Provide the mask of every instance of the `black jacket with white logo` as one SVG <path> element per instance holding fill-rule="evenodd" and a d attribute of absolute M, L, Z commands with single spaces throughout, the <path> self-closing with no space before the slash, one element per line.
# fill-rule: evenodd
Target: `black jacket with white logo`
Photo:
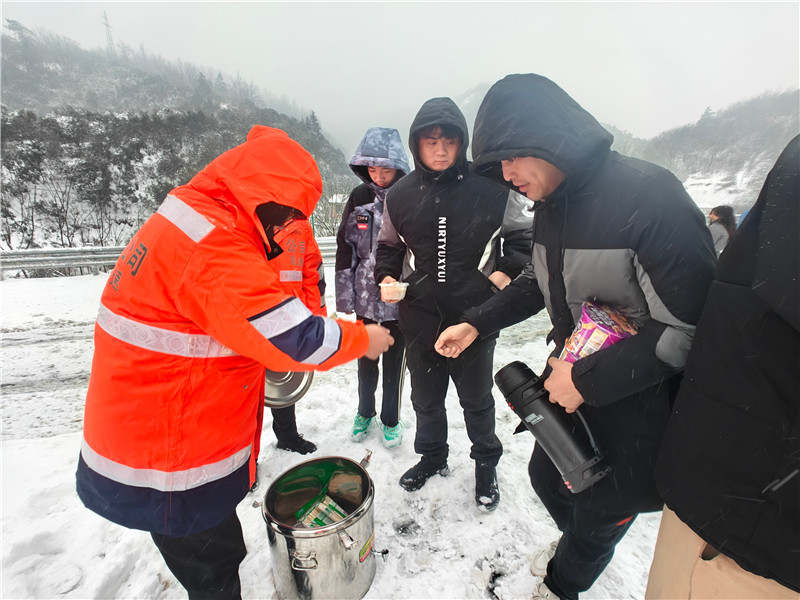
<path fill-rule="evenodd" d="M 411 126 L 409 143 L 416 169 L 391 187 L 387 196 L 376 256 L 375 278 L 378 283 L 387 275 L 409 283 L 406 297 L 400 304 L 400 325 L 407 337 L 407 343 L 424 343 L 432 348 L 440 328 L 453 323 L 467 308 L 481 303 L 497 291 L 487 277 L 494 271 L 502 271 L 513 278 L 521 271 L 529 256 L 531 217 L 525 210 L 525 199 L 484 178 L 476 176 L 466 158 L 468 131 L 463 114 L 449 98 L 434 98 L 423 105 Z M 462 143 L 456 163 L 442 173 L 428 171 L 418 157 L 418 132 L 429 125 L 453 125 L 461 131 Z"/>

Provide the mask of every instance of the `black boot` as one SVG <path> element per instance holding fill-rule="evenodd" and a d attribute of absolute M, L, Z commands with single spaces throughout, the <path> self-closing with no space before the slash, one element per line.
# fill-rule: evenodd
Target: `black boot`
<path fill-rule="evenodd" d="M 401 487 L 408 491 L 414 491 L 422 488 L 429 478 L 437 474 L 444 477 L 449 475 L 449 469 L 446 461 L 442 462 L 434 462 L 424 457 L 417 464 L 404 473 L 399 482 Z"/>
<path fill-rule="evenodd" d="M 309 441 L 304 439 L 302 435 L 298 434 L 293 437 L 284 439 L 279 439 L 277 443 L 277 448 L 280 449 L 298 453 L 303 455 L 315 452 L 317 448 L 315 444 Z"/>
<path fill-rule="evenodd" d="M 491 511 L 497 508 L 500 497 L 495 466 L 490 463 L 476 461 L 475 470 L 476 487 L 475 488 L 475 499 L 477 505 Z"/>
<path fill-rule="evenodd" d="M 254 492 L 258 487 L 259 483 L 258 474 L 258 463 L 256 466 L 255 479 L 252 484 L 249 490 L 250 493 Z"/>

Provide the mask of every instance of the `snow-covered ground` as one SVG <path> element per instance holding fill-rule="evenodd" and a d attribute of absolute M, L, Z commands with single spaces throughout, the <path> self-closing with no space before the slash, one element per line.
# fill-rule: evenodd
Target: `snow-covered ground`
<path fill-rule="evenodd" d="M 187 596 L 165 565 L 146 532 L 124 529 L 101 518 L 83 507 L 75 494 L 74 475 L 81 436 L 83 403 L 90 370 L 93 322 L 106 275 L 2 281 L 2 590 L 2 598 L 183 598 Z M 498 433 L 506 449 L 498 468 L 501 502 L 496 512 L 484 513 L 474 503 L 474 471 L 463 419 L 452 385 L 447 399 L 450 419 L 450 477 L 434 477 L 422 490 L 408 494 L 397 485 L 400 475 L 418 460 L 412 448 L 415 417 L 409 400 L 410 382 L 406 382 L 401 415 L 408 428 L 401 448 L 384 449 L 375 430 L 364 443 L 352 443 L 347 437 L 357 405 L 356 369 L 354 362 L 317 375 L 308 394 L 296 405 L 299 430 L 319 447 L 317 453 L 305 457 L 276 449 L 267 411 L 259 468 L 261 485 L 237 507 L 249 552 L 240 569 L 244 599 L 276 597 L 267 536 L 259 505 L 270 482 L 294 465 L 319 456 L 342 456 L 359 462 L 368 448 L 374 452 L 368 470 L 376 488 L 374 516 L 376 575 L 366 598 L 528 598 L 538 580 L 529 573 L 530 556 L 556 538 L 557 530 L 531 488 L 526 470 L 534 439 L 528 432 L 511 435 L 518 421 L 495 388 Z M 643 598 L 660 514 L 641 515 L 618 547 L 612 563 L 584 599 Z M 513 360 L 523 360 L 540 373 L 548 352 L 543 339 L 550 325 L 543 314 L 503 332 L 495 356 L 496 370 Z M 327 305 L 334 306 L 331 284 Z M 328 282 L 335 280 L 329 268 Z"/>

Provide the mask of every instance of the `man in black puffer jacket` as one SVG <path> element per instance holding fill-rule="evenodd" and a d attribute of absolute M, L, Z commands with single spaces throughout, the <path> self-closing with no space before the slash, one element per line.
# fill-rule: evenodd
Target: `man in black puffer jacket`
<path fill-rule="evenodd" d="M 720 257 L 716 274 L 701 319 L 657 463 L 656 477 L 665 505 L 646 598 L 797 598 L 800 589 L 800 383 L 800 248 L 797 241 L 800 221 L 800 137 L 792 139 L 769 174 L 758 199 Z"/>
<path fill-rule="evenodd" d="M 546 308 L 554 326 L 548 339 L 556 343 L 545 373 L 550 399 L 570 412 L 580 410 L 613 471 L 583 492 L 572 494 L 544 450 L 537 443 L 528 468 L 532 485 L 562 533 L 560 540 L 535 558 L 531 571 L 545 577 L 537 593 L 542 597 L 575 598 L 590 587 L 611 560 L 615 546 L 640 512 L 661 510 L 662 503 L 655 486 L 653 471 L 672 399 L 713 274 L 715 254 L 703 216 L 676 177 L 663 168 L 610 151 L 613 136 L 556 84 L 540 75 L 509 75 L 490 88 L 476 116 L 473 149 L 476 171 L 521 192 L 536 202 L 532 261 L 510 285 L 478 308 L 465 311 L 466 321 L 442 333 L 436 347 L 444 356 L 457 356 L 477 341 Z M 607 304 L 637 324 L 639 333 L 572 363 L 557 359 L 579 319 L 584 301 Z"/>
<path fill-rule="evenodd" d="M 466 156 L 469 137 L 465 117 L 450 98 L 435 98 L 424 103 L 411 125 L 409 143 L 416 169 L 393 186 L 388 193 L 376 253 L 375 280 L 383 284 L 401 279 L 409 284 L 405 298 L 399 304 L 399 325 L 406 339 L 407 361 L 411 376 L 411 397 L 416 416 L 415 452 L 422 455 L 421 461 L 402 476 L 399 484 L 408 491 L 417 490 L 434 474 L 446 475 L 448 454 L 445 397 L 450 377 L 456 386 L 472 448 L 470 456 L 476 462 L 476 504 L 492 511 L 500 499 L 495 468 L 502 453 L 502 445 L 495 433 L 494 402 L 491 391 L 493 358 L 496 335 L 483 340 L 466 355 L 453 361 L 436 354 L 433 344 L 440 330 L 456 322 L 465 309 L 481 303 L 519 274 L 530 253 L 530 215 L 526 213 L 524 199 L 473 173 Z"/>

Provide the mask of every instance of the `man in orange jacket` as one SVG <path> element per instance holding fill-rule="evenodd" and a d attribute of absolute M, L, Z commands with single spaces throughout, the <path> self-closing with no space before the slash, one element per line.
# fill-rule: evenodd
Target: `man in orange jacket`
<path fill-rule="evenodd" d="M 255 479 L 258 407 L 263 405 L 265 366 L 275 371 L 324 370 L 362 356 L 376 358 L 394 342 L 385 328 L 314 316 L 299 299 L 283 291 L 268 258 L 279 251 L 269 224 L 278 206 L 289 207 L 310 215 L 322 191 L 321 178 L 313 157 L 283 131 L 255 125 L 244 143 L 214 159 L 187 184 L 174 189 L 155 213 L 134 236 L 118 260 L 101 297 L 94 338 L 95 350 L 85 409 L 83 440 L 77 470 L 77 493 L 86 506 L 107 519 L 127 527 L 149 531 L 171 571 L 188 591 L 190 598 L 240 598 L 238 567 L 246 552 L 236 508 Z"/>

